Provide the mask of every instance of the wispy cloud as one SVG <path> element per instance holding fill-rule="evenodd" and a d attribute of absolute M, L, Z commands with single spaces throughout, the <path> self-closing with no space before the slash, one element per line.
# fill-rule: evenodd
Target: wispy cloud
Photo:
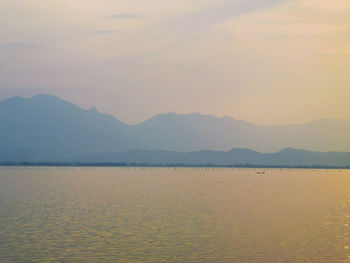
<path fill-rule="evenodd" d="M 292 0 L 252 0 L 248 1 L 244 0 L 220 0 L 211 5 L 193 12 L 187 13 L 180 15 L 174 17 L 165 22 L 165 26 L 170 30 L 179 30 L 186 34 L 193 36 L 193 34 L 196 34 L 206 30 L 222 22 L 237 16 L 248 13 L 275 5 Z"/>
<path fill-rule="evenodd" d="M 107 16 L 105 17 L 108 19 L 135 19 L 140 17 L 142 16 L 138 14 L 128 13 L 123 13 L 119 14 L 115 14 Z"/>
<path fill-rule="evenodd" d="M 27 50 L 34 49 L 42 47 L 42 45 L 37 43 L 29 42 L 0 42 L 0 51 L 22 51 Z"/>
<path fill-rule="evenodd" d="M 90 33 L 98 35 L 104 35 L 113 34 L 119 32 L 116 30 L 97 30 Z"/>

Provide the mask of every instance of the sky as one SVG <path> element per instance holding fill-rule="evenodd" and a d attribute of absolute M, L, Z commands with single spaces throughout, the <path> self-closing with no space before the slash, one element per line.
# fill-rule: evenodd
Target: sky
<path fill-rule="evenodd" d="M 141 122 L 159 113 L 174 112 L 182 114 L 196 112 L 218 116 L 227 116 L 259 124 L 270 125 L 300 123 L 322 118 L 350 119 L 350 0 L 342 0 L 164 0 L 0 0 L 0 99 L 15 96 L 32 96 L 43 93 L 56 95 L 84 108 L 96 107 L 99 111 L 111 114 L 121 120 L 132 124 Z"/>

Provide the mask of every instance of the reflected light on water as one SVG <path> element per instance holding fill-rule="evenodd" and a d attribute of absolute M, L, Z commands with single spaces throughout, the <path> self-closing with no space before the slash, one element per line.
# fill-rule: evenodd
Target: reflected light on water
<path fill-rule="evenodd" d="M 299 170 L 267 169 L 258 174 L 256 169 L 198 168 L 40 168 L 2 167 L 0 173 L 0 262 L 7 262 L 214 262 L 301 262 L 350 262 L 350 170 Z"/>

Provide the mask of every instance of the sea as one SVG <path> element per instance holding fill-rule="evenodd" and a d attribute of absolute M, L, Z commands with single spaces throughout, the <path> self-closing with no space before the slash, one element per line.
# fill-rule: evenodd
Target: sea
<path fill-rule="evenodd" d="M 350 262 L 350 170 L 213 168 L 149 167 L 0 167 L 0 262 L 147 262 L 262 263 L 281 263 L 310 262 L 321 263 Z"/>

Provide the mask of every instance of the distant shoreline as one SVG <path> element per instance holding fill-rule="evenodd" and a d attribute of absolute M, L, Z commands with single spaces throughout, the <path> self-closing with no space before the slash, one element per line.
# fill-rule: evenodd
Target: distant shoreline
<path fill-rule="evenodd" d="M 211 164 L 193 164 L 171 163 L 167 164 L 141 163 L 108 163 L 98 162 L 94 163 L 66 162 L 0 162 L 0 167 L 136 167 L 145 168 L 149 167 L 160 168 L 164 167 L 165 168 L 244 168 L 267 169 L 271 168 L 288 169 L 317 169 L 350 170 L 350 166 L 333 166 L 311 165 L 310 166 L 304 165 L 297 165 L 293 166 L 283 165 L 266 165 L 244 164 L 221 165 Z"/>

